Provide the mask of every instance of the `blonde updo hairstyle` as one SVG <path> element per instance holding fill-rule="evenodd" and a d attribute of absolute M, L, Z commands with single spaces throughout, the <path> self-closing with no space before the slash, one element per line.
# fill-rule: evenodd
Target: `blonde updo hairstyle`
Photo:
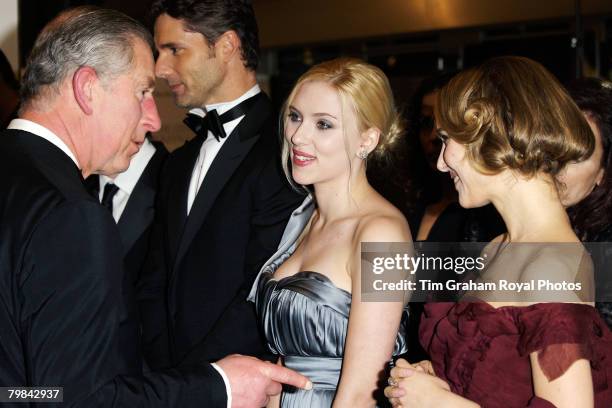
<path fill-rule="evenodd" d="M 439 91 L 435 108 L 437 126 L 447 132 L 449 137 L 466 146 L 466 155 L 477 170 L 486 174 L 496 174 L 505 169 L 514 170 L 530 178 L 540 171 L 554 176 L 568 163 L 574 161 L 578 162 L 590 157 L 594 148 L 594 137 L 583 115 L 557 80 L 540 64 L 527 58 L 507 56 L 494 58 L 477 67 L 461 72 Z"/>
<path fill-rule="evenodd" d="M 339 58 L 323 62 L 312 67 L 298 79 L 282 108 L 281 124 L 283 129 L 288 119 L 289 109 L 297 93 L 304 83 L 312 81 L 322 81 L 332 86 L 339 93 L 343 112 L 350 108 L 355 112 L 359 133 L 371 128 L 377 128 L 380 132 L 379 141 L 374 150 L 370 152 L 368 158 L 379 159 L 384 159 L 401 138 L 404 131 L 404 125 L 402 117 L 395 109 L 393 94 L 387 77 L 380 69 L 359 59 L 353 58 Z M 290 143 L 282 136 L 282 158 L 283 168 L 288 179 L 293 183 L 289 166 Z"/>

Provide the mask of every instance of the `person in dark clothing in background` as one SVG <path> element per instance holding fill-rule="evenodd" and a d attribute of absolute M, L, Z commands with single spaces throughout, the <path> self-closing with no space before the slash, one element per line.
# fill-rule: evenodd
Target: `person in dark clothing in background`
<path fill-rule="evenodd" d="M 568 88 L 569 93 L 586 117 L 595 137 L 596 142 L 594 152 L 588 159 L 578 163 L 570 163 L 560 175 L 562 203 L 567 207 L 573 227 L 578 237 L 584 242 L 612 243 L 612 82 L 595 78 L 585 78 L 573 82 Z M 612 302 L 608 301 L 612 298 L 611 272 L 612 250 L 609 244 L 594 245 L 598 253 L 594 254 L 598 299 L 608 300 L 596 302 L 596 307 L 608 325 L 612 329 Z"/>
<path fill-rule="evenodd" d="M 455 73 L 446 73 L 424 79 L 414 93 L 409 110 L 409 125 L 407 134 L 408 156 L 406 164 L 409 168 L 406 190 L 408 197 L 408 217 L 414 241 L 447 242 L 486 242 L 504 231 L 503 223 L 496 211 L 490 205 L 479 209 L 469 210 L 461 208 L 457 202 L 457 194 L 451 178 L 436 169 L 436 163 L 441 147 L 441 142 L 438 138 L 433 114 L 437 92 L 442 87 L 453 77 Z"/>

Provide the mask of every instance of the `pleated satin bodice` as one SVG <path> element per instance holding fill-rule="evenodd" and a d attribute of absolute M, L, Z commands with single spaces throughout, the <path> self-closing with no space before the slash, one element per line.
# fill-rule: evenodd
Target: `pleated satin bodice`
<path fill-rule="evenodd" d="M 285 356 L 306 356 L 342 358 L 351 299 L 350 293 L 335 286 L 325 275 L 315 272 L 300 272 L 277 281 L 268 273 L 261 282 L 261 290 L 258 294 L 264 300 L 258 303 L 259 307 L 258 311 L 269 345 L 273 352 Z"/>
<path fill-rule="evenodd" d="M 305 271 L 277 280 L 273 279 L 271 271 L 263 273 L 259 282 L 256 304 L 259 318 L 269 346 L 273 352 L 284 357 L 284 364 L 310 378 L 313 383 L 313 391 L 308 391 L 290 389 L 283 392 L 281 407 L 326 407 L 331 406 L 340 375 L 347 331 L 351 299 L 350 293 L 335 286 L 328 277 L 318 272 Z M 396 340 L 394 356 L 406 351 L 406 343 L 402 330 Z"/>

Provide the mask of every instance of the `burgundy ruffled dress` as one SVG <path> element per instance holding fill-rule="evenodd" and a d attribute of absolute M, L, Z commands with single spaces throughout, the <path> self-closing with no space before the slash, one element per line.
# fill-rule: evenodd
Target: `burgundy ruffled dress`
<path fill-rule="evenodd" d="M 452 391 L 487 408 L 554 408 L 553 404 L 534 396 L 529 354 L 537 351 L 540 364 L 549 381 L 558 378 L 578 359 L 585 358 L 591 362 L 596 408 L 612 408 L 612 334 L 595 309 L 587 305 L 564 303 L 540 303 L 525 307 L 507 307 L 495 308 L 484 302 L 460 303 L 431 303 L 426 305 L 419 331 L 421 343 L 429 353 L 436 374 L 447 381 Z"/>

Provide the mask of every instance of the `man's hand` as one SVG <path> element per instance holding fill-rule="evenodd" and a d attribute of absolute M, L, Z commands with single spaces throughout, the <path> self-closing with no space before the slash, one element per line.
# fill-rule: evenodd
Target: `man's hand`
<path fill-rule="evenodd" d="M 309 379 L 294 371 L 284 367 L 260 360 L 254 357 L 238 355 L 231 355 L 215 362 L 223 370 L 229 379 L 232 395 L 232 408 L 259 408 L 266 405 L 270 396 L 279 394 L 282 390 L 282 383 L 309 390 L 313 387 Z"/>

